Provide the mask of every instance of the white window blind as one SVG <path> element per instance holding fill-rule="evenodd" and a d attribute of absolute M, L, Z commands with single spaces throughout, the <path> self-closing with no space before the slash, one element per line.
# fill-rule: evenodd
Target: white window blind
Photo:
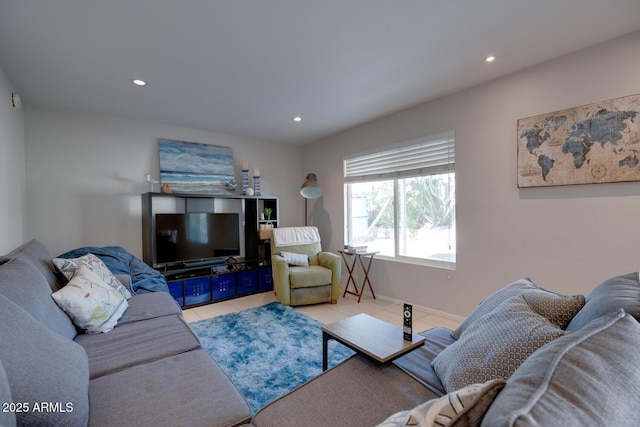
<path fill-rule="evenodd" d="M 455 136 L 453 131 L 446 133 L 420 138 L 370 152 L 357 154 L 344 159 L 344 176 L 346 182 L 350 182 L 430 175 L 441 173 L 453 170 L 455 163 Z"/>

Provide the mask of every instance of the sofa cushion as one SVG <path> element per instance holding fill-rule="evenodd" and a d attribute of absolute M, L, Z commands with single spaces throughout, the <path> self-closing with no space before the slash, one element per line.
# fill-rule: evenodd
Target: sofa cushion
<path fill-rule="evenodd" d="M 483 426 L 544 426 L 548 425 L 567 426 L 640 426 L 640 358 L 640 326 L 634 318 L 621 309 L 593 321 L 578 331 L 570 333 L 545 346 L 528 358 L 507 382 L 505 387 L 485 416 Z"/>
<path fill-rule="evenodd" d="M 73 259 L 63 258 L 54 258 L 53 263 L 60 272 L 70 281 L 82 266 L 90 270 L 109 286 L 113 288 L 125 298 L 129 299 L 132 295 L 126 287 L 122 285 L 120 281 L 114 276 L 102 260 L 93 254 L 89 254 Z"/>
<path fill-rule="evenodd" d="M 248 421 L 251 415 L 251 408 L 224 372 L 205 350 L 196 350 L 143 365 L 139 365 L 114 374 L 105 376 L 92 380 L 89 385 L 89 394 L 91 403 L 90 425 L 101 426 L 109 425 L 120 426 L 205 426 L 234 426 Z"/>
<path fill-rule="evenodd" d="M 0 359 L 0 402 L 3 406 L 0 410 L 0 426 L 7 427 L 16 427 L 16 420 L 15 413 L 18 408 L 5 405 L 15 405 L 16 403 L 12 398 L 8 380 L 1 361 Z"/>
<path fill-rule="evenodd" d="M 443 350 L 433 361 L 433 366 L 448 393 L 475 383 L 479 383 L 498 378 L 507 379 L 523 363 L 526 358 L 543 345 L 565 334 L 563 330 L 533 310 L 521 294 L 503 302 L 491 312 L 478 319 L 462 333 L 460 339 Z"/>
<path fill-rule="evenodd" d="M 29 404 L 30 410 L 15 413 L 18 425 L 66 425 L 81 426 L 87 424 L 89 413 L 88 389 L 89 377 L 87 355 L 82 348 L 71 340 L 52 331 L 31 316 L 27 312 L 0 294 L 0 334 L 2 341 L 0 348 L 0 358 L 7 377 L 13 401 Z M 59 405 L 56 410 L 36 410 L 35 403 L 48 402 Z"/>
<path fill-rule="evenodd" d="M 251 422 L 257 427 L 341 426 L 371 426 L 380 423 L 393 413 L 413 407 L 438 396 L 393 365 L 382 366 L 361 356 L 354 356 L 307 382 L 292 392 L 274 401 L 258 411 Z"/>
<path fill-rule="evenodd" d="M 308 267 L 301 267 L 291 266 L 289 272 L 289 276 L 291 288 L 302 288 L 326 285 L 332 282 L 331 278 L 332 272 L 328 269 L 315 264 Z"/>
<path fill-rule="evenodd" d="M 438 327 L 418 334 L 427 338 L 424 345 L 395 360 L 393 363 L 415 379 L 434 391 L 437 395 L 442 395 L 446 394 L 444 387 L 433 368 L 432 363 L 436 356 L 448 346 L 457 341 L 451 337 L 451 331 L 443 327 Z"/>
<path fill-rule="evenodd" d="M 22 256 L 18 256 L 1 265 L 0 266 L 0 293 L 21 307 L 37 320 L 55 332 L 70 339 L 74 338 L 77 334 L 76 329 L 71 320 L 56 304 L 51 297 L 51 288 L 42 274 L 34 268 L 32 263 L 26 260 Z"/>
<path fill-rule="evenodd" d="M 578 311 L 582 308 L 585 302 L 584 296 L 580 295 L 575 295 L 571 296 L 559 294 L 546 290 L 537 286 L 529 278 L 525 278 L 516 281 L 508 285 L 496 292 L 480 303 L 472 313 L 460 323 L 453 333 L 453 337 L 458 339 L 463 332 L 475 321 L 495 308 L 502 302 L 516 295 L 524 295 L 526 300 L 529 304 L 536 312 L 545 317 L 560 328 L 564 328 Z"/>
<path fill-rule="evenodd" d="M 608 279 L 593 289 L 591 293 L 587 296 L 585 306 L 573 317 L 566 330 L 575 331 L 585 326 L 593 320 L 601 316 L 621 308 L 636 318 L 640 319 L 640 280 L 638 271 L 627 274 L 618 276 Z"/>
<path fill-rule="evenodd" d="M 117 327 L 108 333 L 91 335 L 83 334 L 77 336 L 74 340 L 85 349 L 89 357 L 90 377 L 92 379 L 133 366 L 150 362 L 182 353 L 200 347 L 200 341 L 189 326 L 178 316 L 170 315 L 138 322 L 128 323 Z"/>
<path fill-rule="evenodd" d="M 9 258 L 19 257 L 21 255 L 33 265 L 45 278 L 53 291 L 57 290 L 63 285 L 56 274 L 56 269 L 52 261 L 53 257 L 46 247 L 40 242 L 34 239 L 15 249 L 6 256 Z"/>
<path fill-rule="evenodd" d="M 100 277 L 87 267 L 81 266 L 66 286 L 51 295 L 54 300 L 72 319 L 75 325 L 91 334 L 108 332 L 113 329 L 128 306 L 125 298 L 112 287 L 105 282 Z"/>
<path fill-rule="evenodd" d="M 506 382 L 501 379 L 495 379 L 482 384 L 473 384 L 437 399 L 430 400 L 411 410 L 404 411 L 394 414 L 377 427 L 403 427 L 407 426 L 430 427 L 460 427 L 479 426 L 485 414 L 497 395 L 504 387 Z"/>
<path fill-rule="evenodd" d="M 182 317 L 182 310 L 174 298 L 170 294 L 163 292 L 158 292 L 154 293 L 149 293 L 133 296 L 127 300 L 128 308 L 118 322 L 118 325 L 170 315 L 177 315 Z"/>

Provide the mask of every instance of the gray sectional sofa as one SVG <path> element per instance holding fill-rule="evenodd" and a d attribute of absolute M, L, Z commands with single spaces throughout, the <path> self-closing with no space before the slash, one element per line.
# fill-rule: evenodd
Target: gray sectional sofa
<path fill-rule="evenodd" d="M 635 272 L 609 279 L 598 286 L 586 297 L 559 295 L 540 288 L 528 279 L 516 281 L 484 300 L 454 331 L 444 328 L 436 328 L 422 333 L 427 339 L 425 346 L 396 360 L 391 366 L 381 366 L 360 356 L 352 357 L 263 408 L 253 417 L 252 424 L 257 427 L 318 426 L 488 426 L 640 426 L 640 345 L 640 275 Z"/>
<path fill-rule="evenodd" d="M 0 415 L 0 426 L 26 425 L 33 426 L 176 426 L 180 425 L 233 426 L 248 422 L 251 415 L 250 407 L 229 379 L 207 352 L 201 349 L 199 339 L 183 319 L 181 309 L 167 292 L 134 295 L 128 299 L 128 307 L 114 329 L 106 333 L 92 334 L 81 333 L 54 301 L 50 294 L 62 287 L 64 281 L 53 266 L 51 254 L 40 242 L 33 240 L 0 259 L 0 401 L 3 405 Z M 127 277 L 117 276 L 123 282 L 127 283 Z"/>
<path fill-rule="evenodd" d="M 556 294 L 539 287 L 528 279 L 518 280 L 485 299 L 454 331 L 440 327 L 424 332 L 426 345 L 383 367 L 359 354 L 325 372 L 259 410 L 251 419 L 250 407 L 215 361 L 204 351 L 171 296 L 164 292 L 133 295 L 118 325 L 105 334 L 80 333 L 50 295 L 64 284 L 51 261 L 51 254 L 38 241 L 31 241 L 0 259 L 0 426 L 29 425 L 94 426 L 220 426 L 251 425 L 258 427 L 451 425 L 455 426 L 569 426 L 640 426 L 640 323 L 640 274 L 619 275 L 600 284 L 587 297 Z M 127 276 L 117 276 L 120 282 L 127 283 Z"/>

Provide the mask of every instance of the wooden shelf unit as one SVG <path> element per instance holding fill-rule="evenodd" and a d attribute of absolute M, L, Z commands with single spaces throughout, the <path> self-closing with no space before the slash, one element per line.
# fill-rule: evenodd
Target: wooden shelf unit
<path fill-rule="evenodd" d="M 156 193 L 151 192 L 142 194 L 142 224 L 143 258 L 144 262 L 160 271 L 167 279 L 171 293 L 182 307 L 192 307 L 247 295 L 252 293 L 265 292 L 273 289 L 270 261 L 271 256 L 269 240 L 260 240 L 258 233 L 259 225 L 268 222 L 259 215 L 267 208 L 272 209 L 270 221 L 276 228 L 278 224 L 279 201 L 277 197 L 228 195 L 210 195 L 175 193 Z M 238 261 L 229 269 L 220 264 L 189 266 L 173 265 L 169 267 L 156 262 L 155 249 L 155 215 L 161 213 L 188 213 L 191 212 L 222 213 L 240 213 L 241 248 L 245 257 L 234 257 Z"/>

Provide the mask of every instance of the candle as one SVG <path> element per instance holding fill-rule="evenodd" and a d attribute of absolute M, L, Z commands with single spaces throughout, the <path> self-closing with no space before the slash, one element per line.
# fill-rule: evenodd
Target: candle
<path fill-rule="evenodd" d="M 255 167 L 253 172 L 253 176 L 260 176 L 260 169 L 257 167 Z"/>
<path fill-rule="evenodd" d="M 243 160 L 242 163 L 242 168 L 243 170 L 247 170 L 249 169 L 248 166 L 248 162 L 247 160 Z"/>

